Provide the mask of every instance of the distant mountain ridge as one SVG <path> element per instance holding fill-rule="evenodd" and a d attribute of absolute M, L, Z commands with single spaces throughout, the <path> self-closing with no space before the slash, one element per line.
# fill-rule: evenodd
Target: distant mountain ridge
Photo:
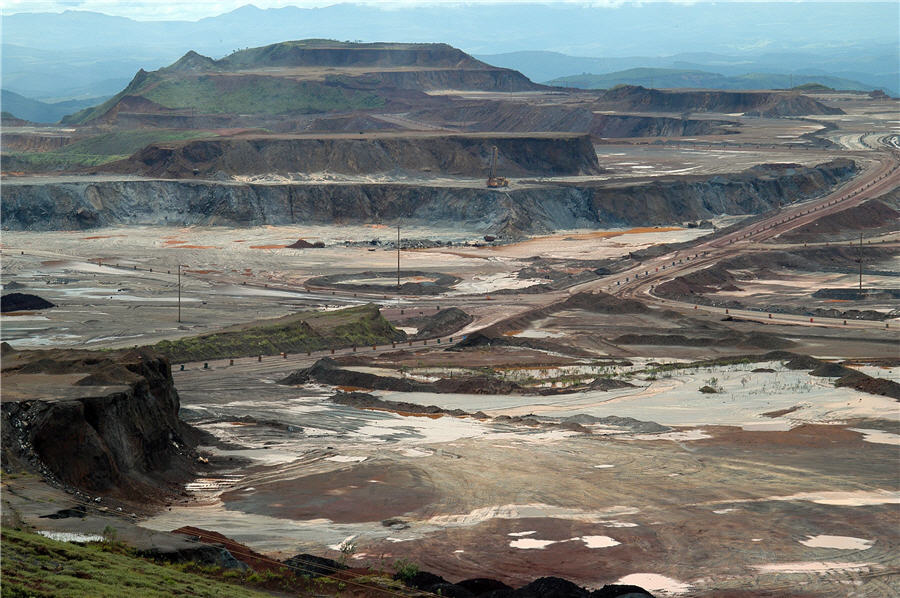
<path fill-rule="evenodd" d="M 285 39 L 312 38 L 371 41 L 389 39 L 407 42 L 446 42 L 487 63 L 520 71 L 535 82 L 582 73 L 605 73 L 637 67 L 651 67 L 707 70 L 730 76 L 751 72 L 799 72 L 836 76 L 898 91 L 898 54 L 897 6 L 891 2 L 613 3 L 609 6 L 574 2 L 537 4 L 396 4 L 389 8 L 372 3 L 357 5 L 347 3 L 317 8 L 288 7 L 263 9 L 249 5 L 224 14 L 195 21 L 142 21 L 83 11 L 2 14 L 2 88 L 42 100 L 108 95 L 120 89 L 140 67 L 151 72 L 173 62 L 189 47 L 206 56 L 221 58 L 238 48 L 263 46 Z"/>
<path fill-rule="evenodd" d="M 635 68 L 626 70 L 603 74 L 586 74 L 566 76 L 547 81 L 548 85 L 589 89 L 608 89 L 618 85 L 636 85 L 655 88 L 695 88 L 733 90 L 778 89 L 788 89 L 801 85 L 816 83 L 832 89 L 859 91 L 871 91 L 879 88 L 875 86 L 844 78 L 821 75 L 764 73 L 750 73 L 738 76 L 727 76 L 717 73 L 699 70 L 670 69 L 660 68 Z"/>
<path fill-rule="evenodd" d="M 267 117 L 288 114 L 303 114 L 370 109 L 415 98 L 419 102 L 429 100 L 424 91 L 449 89 L 479 91 L 524 91 L 544 89 L 516 71 L 488 65 L 447 44 L 359 43 L 312 39 L 289 41 L 236 51 L 218 61 L 191 50 L 169 66 L 150 72 L 141 69 L 124 89 L 103 104 L 82 110 L 65 118 L 67 124 L 98 122 L 113 124 L 123 117 L 155 126 L 183 126 L 198 115 L 215 115 L 212 126 L 263 126 L 267 124 L 252 116 Z"/>
<path fill-rule="evenodd" d="M 65 116 L 86 107 L 95 105 L 107 98 L 92 98 L 84 100 L 72 100 L 55 103 L 47 103 L 25 97 L 9 90 L 3 89 L 0 99 L 4 112 L 8 113 L 17 118 L 37 123 L 57 123 Z"/>

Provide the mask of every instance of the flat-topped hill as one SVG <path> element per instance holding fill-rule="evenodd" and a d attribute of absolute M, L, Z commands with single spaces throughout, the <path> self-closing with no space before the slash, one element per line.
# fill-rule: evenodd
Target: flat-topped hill
<path fill-rule="evenodd" d="M 140 70 L 125 89 L 104 103 L 66 117 L 63 122 L 69 124 L 112 123 L 123 114 L 153 115 L 170 121 L 177 113 L 195 118 L 199 115 L 238 115 L 251 120 L 255 116 L 294 115 L 382 108 L 391 102 L 418 94 L 418 99 L 428 98 L 422 91 L 451 90 L 506 92 L 544 89 L 518 72 L 488 65 L 447 44 L 352 43 L 323 40 L 300 40 L 241 50 L 218 61 L 191 51 L 170 66 L 151 72 Z"/>
<path fill-rule="evenodd" d="M 692 112 L 739 113 L 769 117 L 809 115 L 843 114 L 842 109 L 829 107 L 809 97 L 794 91 L 731 91 L 709 90 L 662 90 L 626 85 L 611 89 L 602 93 L 598 100 L 603 104 L 616 109 L 631 111 L 664 112 Z"/>

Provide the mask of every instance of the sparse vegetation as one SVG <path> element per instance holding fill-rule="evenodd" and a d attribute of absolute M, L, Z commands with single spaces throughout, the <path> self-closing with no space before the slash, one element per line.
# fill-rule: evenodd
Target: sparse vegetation
<path fill-rule="evenodd" d="M 59 170 L 96 166 L 128 157 L 136 151 L 151 143 L 158 142 L 185 140 L 211 136 L 208 132 L 196 131 L 151 130 L 133 130 L 102 134 L 77 141 L 52 152 L 9 152 L 3 154 L 4 170 L 21 171 Z"/>
<path fill-rule="evenodd" d="M 417 564 L 411 561 L 404 559 L 400 559 L 394 562 L 394 568 L 396 573 L 396 577 L 402 581 L 407 582 L 413 578 L 419 572 L 419 568 Z"/>
<path fill-rule="evenodd" d="M 397 330 L 384 319 L 374 303 L 336 311 L 318 312 L 302 312 L 281 318 L 231 327 L 218 332 L 170 341 L 161 341 L 152 348 L 166 355 L 174 363 L 208 359 L 278 354 L 282 352 L 302 352 L 353 346 L 367 346 L 405 340 L 405 333 Z"/>
<path fill-rule="evenodd" d="M 184 566 L 159 564 L 136 556 L 128 549 L 114 543 L 105 542 L 85 545 L 55 541 L 30 532 L 3 528 L 2 593 L 3 598 L 47 598 L 61 596 L 72 598 L 167 598 L 171 596 L 252 598 L 270 595 L 214 578 Z"/>

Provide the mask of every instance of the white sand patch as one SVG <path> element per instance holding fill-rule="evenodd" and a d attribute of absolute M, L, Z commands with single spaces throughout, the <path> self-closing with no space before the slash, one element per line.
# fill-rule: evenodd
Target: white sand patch
<path fill-rule="evenodd" d="M 755 566 L 756 569 L 764 573 L 823 573 L 836 570 L 856 570 L 867 569 L 871 567 L 873 563 L 859 563 L 837 562 L 823 561 L 819 562 L 811 561 L 805 562 L 775 563 Z"/>
<path fill-rule="evenodd" d="M 494 519 L 552 518 L 570 520 L 591 523 L 603 523 L 610 518 L 626 515 L 632 515 L 640 512 L 637 508 L 618 505 L 595 511 L 588 511 L 580 509 L 562 507 L 540 503 L 511 504 L 483 507 L 464 514 L 457 514 L 435 515 L 422 523 L 444 527 L 461 526 L 470 526 Z"/>
<path fill-rule="evenodd" d="M 522 537 L 532 535 L 536 533 L 536 531 L 532 530 L 531 531 L 527 531 L 517 532 L 508 533 L 507 535 L 513 537 Z"/>
<path fill-rule="evenodd" d="M 625 440 L 668 440 L 676 442 L 698 440 L 712 437 L 701 429 L 692 429 L 694 430 L 679 431 L 657 434 L 638 434 L 621 436 Z"/>
<path fill-rule="evenodd" d="M 806 540 L 799 541 L 802 545 L 815 548 L 830 548 L 848 550 L 865 550 L 871 548 L 875 541 L 846 536 L 822 535 L 815 536 L 808 536 Z"/>
<path fill-rule="evenodd" d="M 478 437 L 485 436 L 491 430 L 485 425 L 476 420 L 445 417 L 434 419 L 426 417 L 405 417 L 398 414 L 394 417 L 363 426 L 351 435 L 362 437 L 370 441 L 377 439 L 419 444 L 424 443 L 440 443 L 451 442 L 464 438 Z"/>
<path fill-rule="evenodd" d="M 99 542 L 104 540 L 104 536 L 93 534 L 87 534 L 72 532 L 62 532 L 39 530 L 37 533 L 42 536 L 52 540 L 64 542 L 76 542 L 80 543 L 95 542 Z"/>
<path fill-rule="evenodd" d="M 592 466 L 595 468 L 602 469 L 612 468 L 616 466 L 612 464 L 598 464 L 600 465 L 596 465 Z"/>
<path fill-rule="evenodd" d="M 726 514 L 734 511 L 737 509 L 731 508 L 724 508 L 726 509 L 713 510 L 712 512 L 715 514 Z"/>
<path fill-rule="evenodd" d="M 546 281 L 539 279 L 521 279 L 517 277 L 515 273 L 501 272 L 502 273 L 475 275 L 471 280 L 459 282 L 448 295 L 455 295 L 488 293 L 502 289 L 519 289 L 543 283 Z"/>
<path fill-rule="evenodd" d="M 577 538 L 583 541 L 588 548 L 603 548 L 615 546 L 621 544 L 618 541 L 608 536 L 598 535 L 592 535 L 590 536 L 584 536 Z"/>
<path fill-rule="evenodd" d="M 431 456 L 432 454 L 431 452 L 413 448 L 407 448 L 400 451 L 401 454 L 407 457 L 417 458 Z"/>
<path fill-rule="evenodd" d="M 685 593 L 691 589 L 691 585 L 662 575 L 649 573 L 636 573 L 622 577 L 615 582 L 616 584 L 633 585 L 637 585 L 649 591 L 656 591 L 676 595 Z"/>
<path fill-rule="evenodd" d="M 843 506 L 868 506 L 886 504 L 900 504 L 900 492 L 881 490 L 873 491 L 835 492 L 799 493 L 794 495 L 779 497 L 772 497 L 763 500 L 802 500 L 824 505 Z"/>
<path fill-rule="evenodd" d="M 407 335 L 412 336 L 416 335 L 418 332 L 418 328 L 414 327 L 402 327 L 398 326 L 397 329 L 402 331 L 406 333 Z"/>
<path fill-rule="evenodd" d="M 347 537 L 343 540 L 336 544 L 332 544 L 327 546 L 328 548 L 333 550 L 340 551 L 349 547 L 353 545 L 353 540 L 358 536 L 354 534 Z"/>
<path fill-rule="evenodd" d="M 623 528 L 638 527 L 638 524 L 630 522 L 618 521 L 612 520 L 614 521 L 606 521 L 602 523 L 605 527 L 616 528 Z"/>
<path fill-rule="evenodd" d="M 362 456 L 353 456 L 337 455 L 326 457 L 324 460 L 344 463 L 359 462 L 363 461 L 368 457 Z"/>
<path fill-rule="evenodd" d="M 849 430 L 863 434 L 863 440 L 870 443 L 887 444 L 896 446 L 900 446 L 900 435 L 879 430 L 850 428 Z"/>
<path fill-rule="evenodd" d="M 532 338 L 536 339 L 547 338 L 560 338 L 566 336 L 565 333 L 542 330 L 528 329 L 515 334 L 512 336 L 523 338 Z"/>
<path fill-rule="evenodd" d="M 547 546 L 557 543 L 556 541 L 544 540 L 540 540 L 529 538 L 523 538 L 521 539 L 510 541 L 510 547 L 522 549 L 543 549 Z"/>

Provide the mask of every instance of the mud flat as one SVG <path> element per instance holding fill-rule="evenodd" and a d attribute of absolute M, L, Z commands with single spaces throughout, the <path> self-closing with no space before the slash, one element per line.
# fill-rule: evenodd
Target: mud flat
<path fill-rule="evenodd" d="M 254 379 L 225 368 L 210 373 L 196 368 L 176 375 L 188 420 L 233 445 L 220 454 L 252 458 L 257 465 L 241 469 L 214 490 L 197 494 L 197 502 L 176 507 L 144 523 L 154 529 L 172 529 L 189 519 L 199 526 L 218 530 L 263 551 L 293 551 L 298 546 L 317 554 L 338 555 L 337 546 L 350 536 L 356 543 L 355 562 L 407 557 L 451 580 L 491 573 L 514 585 L 550 572 L 592 587 L 642 574 L 676 595 L 712 596 L 742 588 L 775 591 L 789 579 L 814 595 L 844 596 L 847 581 L 872 594 L 896 589 L 896 580 L 883 574 L 896 566 L 898 488 L 890 456 L 895 447 L 850 429 L 850 420 L 897 431 L 884 417 L 892 408 L 873 397 L 817 383 L 797 396 L 797 389 L 813 377 L 770 363 L 678 371 L 646 388 L 583 394 L 569 405 L 547 402 L 542 415 L 627 413 L 629 392 L 636 416 L 676 425 L 675 431 L 644 435 L 604 423 L 588 434 L 466 418 L 406 416 L 385 411 L 362 410 L 328 401 L 331 389 L 313 385 L 292 388 L 267 383 L 282 374 L 272 370 Z M 429 395 L 428 401 L 491 408 L 494 414 L 532 412 L 541 407 L 534 397 Z M 268 426 L 231 424 L 250 412 L 259 419 L 291 423 L 293 432 Z M 706 396 L 695 390 L 710 376 L 718 377 L 724 393 Z M 761 415 L 779 406 L 798 403 L 804 406 L 776 420 Z M 825 546 L 831 535 L 858 539 L 856 548 Z M 750 374 L 761 365 L 776 371 L 771 374 Z M 416 394 L 382 395 L 416 401 Z M 812 568 L 798 564 L 808 562 L 831 563 Z M 235 400 L 250 391 L 254 401 Z M 646 371 L 647 363 L 635 363 L 631 368 Z M 606 397 L 592 408 L 592 397 Z"/>

